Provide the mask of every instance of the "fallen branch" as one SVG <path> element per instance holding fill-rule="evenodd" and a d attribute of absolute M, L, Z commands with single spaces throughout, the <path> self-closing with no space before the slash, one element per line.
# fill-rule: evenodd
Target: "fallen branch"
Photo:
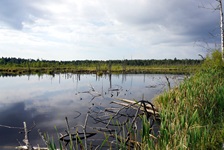
<path fill-rule="evenodd" d="M 136 103 L 141 101 L 127 100 L 129 99 L 116 98 L 116 99 L 127 103 L 133 104 Z M 153 110 L 158 111 L 153 105 L 152 103 L 148 102 L 148 104 L 146 104 L 146 107 L 150 109 L 155 109 Z"/>
<path fill-rule="evenodd" d="M 110 102 L 113 103 L 123 106 L 128 107 L 134 108 L 132 109 L 136 109 L 139 107 L 136 106 L 136 102 L 132 101 L 134 102 L 129 104 L 128 103 L 124 103 L 115 101 Z M 146 111 L 149 113 L 154 114 L 157 116 L 159 115 L 158 111 L 154 111 L 153 109 L 147 108 L 146 107 Z M 140 110 L 143 111 L 144 111 L 144 108 L 141 107 Z"/>
<path fill-rule="evenodd" d="M 26 122 L 23 122 L 23 126 L 25 127 L 15 127 L 4 125 L 0 125 L 0 127 L 2 127 L 12 129 L 25 130 L 19 133 L 24 133 L 24 137 L 23 141 L 25 145 L 22 145 L 18 140 L 18 142 L 20 146 L 15 147 L 15 149 L 22 150 L 48 150 L 48 148 L 46 147 L 38 147 L 40 146 L 36 147 L 34 145 L 34 147 L 30 144 L 29 139 L 29 135 L 28 137 L 29 131 L 30 133 L 32 129 L 36 126 L 34 122 L 34 124 L 28 131 L 27 127 Z"/>

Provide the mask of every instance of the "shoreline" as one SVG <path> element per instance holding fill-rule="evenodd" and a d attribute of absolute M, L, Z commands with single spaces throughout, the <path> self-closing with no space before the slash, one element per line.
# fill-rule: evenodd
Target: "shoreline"
<path fill-rule="evenodd" d="M 59 67 L 37 67 L 33 68 L 21 67 L 0 67 L 0 75 L 3 76 L 10 76 L 23 75 L 40 74 L 38 75 L 47 74 L 51 75 L 63 73 L 85 74 L 96 74 L 100 76 L 100 75 L 107 74 L 190 74 L 196 72 L 196 70 L 201 66 L 197 65 L 182 65 L 180 66 L 143 66 L 145 67 L 139 66 L 127 66 L 125 69 L 121 68 L 111 68 L 110 70 L 106 68 L 97 69 L 93 67 L 81 67 L 77 68 Z"/>

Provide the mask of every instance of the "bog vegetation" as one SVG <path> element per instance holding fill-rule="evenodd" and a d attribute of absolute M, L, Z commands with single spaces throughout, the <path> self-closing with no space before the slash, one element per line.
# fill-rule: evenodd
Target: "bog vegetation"
<path fill-rule="evenodd" d="M 108 149 L 150 149 L 154 150 L 167 149 L 181 150 L 202 149 L 222 149 L 224 144 L 224 65 L 222 58 L 222 54 L 218 51 L 214 51 L 211 55 L 206 58 L 202 64 L 200 64 L 196 72 L 184 80 L 182 84 L 165 92 L 154 99 L 153 103 L 154 105 L 147 101 L 137 101 L 122 100 L 124 102 L 120 102 L 117 104 L 124 106 L 114 113 L 114 109 L 110 110 L 111 116 L 106 116 L 109 118 L 102 118 L 98 112 L 96 115 L 96 121 L 103 123 L 106 128 L 100 128 L 99 132 L 103 133 L 104 139 L 95 149 Z M 76 128 L 76 132 L 72 135 L 69 125 L 68 120 L 66 120 L 67 128 L 65 135 L 59 135 L 59 139 L 53 139 L 52 140 L 51 135 L 42 135 L 49 149 L 55 149 L 58 147 L 54 144 L 59 142 L 59 149 L 90 149 L 95 142 L 87 143 L 88 133 L 86 131 L 88 116 L 91 115 L 88 111 L 85 123 L 82 127 L 84 137 Z M 67 136 L 67 147 L 64 147 L 60 139 L 64 139 Z M 114 120 L 117 117 L 128 117 L 128 119 L 124 121 Z M 126 114 L 130 108 L 136 109 L 132 115 L 130 113 Z M 155 132 L 155 120 L 159 126 L 158 132 Z M 115 129 L 108 128 L 108 125 L 116 125 Z M 104 117 L 110 113 L 106 112 L 103 116 Z M 141 121 L 140 128 L 137 124 Z M 125 101 L 129 104 L 123 104 Z M 96 62 L 97 65 L 100 62 Z M 120 130 L 116 130 L 117 127 Z"/>
<path fill-rule="evenodd" d="M 43 73 L 47 74 L 68 73 L 95 73 L 99 74 L 108 73 L 188 73 L 194 71 L 202 61 L 201 60 L 185 59 L 181 60 L 177 59 L 151 60 L 109 60 L 105 61 L 91 60 L 87 60 L 65 61 L 55 61 L 27 59 L 13 58 L 0 58 L 0 74 L 5 75 L 10 75 L 33 74 L 43 74 Z"/>
<path fill-rule="evenodd" d="M 211 56 L 208 56 L 197 73 L 190 78 L 185 80 L 180 86 L 173 89 L 159 96 L 155 100 L 155 105 L 159 108 L 161 120 L 160 133 L 156 143 L 153 143 L 153 146 L 148 146 L 148 148 L 153 149 L 222 149 L 224 142 L 224 65 L 220 51 L 214 51 Z"/>
<path fill-rule="evenodd" d="M 214 51 L 211 56 L 208 56 L 196 73 L 189 78 L 186 78 L 184 82 L 179 86 L 169 90 L 155 98 L 154 101 L 155 109 L 159 110 L 159 133 L 154 134 L 151 122 L 148 117 L 146 111 L 149 105 L 143 104 L 140 101 L 126 106 L 134 107 L 134 104 L 138 106 L 143 106 L 143 113 L 136 113 L 133 117 L 135 120 L 139 115 L 140 117 L 142 127 L 137 133 L 132 120 L 129 124 L 126 124 L 128 131 L 115 135 L 116 139 L 115 141 L 109 141 L 110 134 L 105 132 L 105 140 L 95 149 L 101 149 L 106 143 L 109 145 L 116 142 L 116 149 L 148 149 L 152 150 L 171 149 L 177 150 L 206 149 L 222 149 L 224 144 L 224 70 L 224 64 L 222 60 L 221 53 L 218 51 Z M 79 149 L 78 145 L 81 143 L 81 149 L 85 149 L 85 145 L 79 138 L 73 143 L 69 143 L 70 149 L 77 148 Z M 49 136 L 49 149 L 55 149 L 54 141 L 50 141 Z M 142 111 L 141 107 L 138 107 L 137 112 Z M 113 149 L 113 147 L 109 147 L 109 149 Z M 114 119 L 114 116 L 110 117 Z M 118 122 L 117 124 L 122 125 Z"/>

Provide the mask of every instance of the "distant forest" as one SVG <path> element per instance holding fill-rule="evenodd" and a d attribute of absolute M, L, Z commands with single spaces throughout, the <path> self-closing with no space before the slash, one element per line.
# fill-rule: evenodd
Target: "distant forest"
<path fill-rule="evenodd" d="M 113 65 L 124 64 L 127 66 L 142 66 L 161 65 L 196 65 L 201 63 L 202 61 L 203 60 L 187 59 L 172 59 L 154 60 L 156 59 L 144 60 L 137 59 L 129 60 L 126 59 L 122 60 L 105 60 L 107 61 L 101 60 L 81 60 L 65 61 L 45 60 L 36 59 L 38 60 L 31 59 L 13 58 L 2 57 L 1 59 L 0 57 L 0 66 L 3 67 L 28 67 L 26 66 L 33 67 L 43 67 L 62 66 L 95 66 L 99 64 L 109 64 Z"/>
<path fill-rule="evenodd" d="M 202 60 L 187 59 L 178 60 L 180 59 L 169 59 L 157 60 L 153 59 L 149 60 L 142 60 L 138 59 L 130 60 L 125 59 L 123 60 L 105 60 L 107 61 L 99 60 L 80 60 L 66 61 L 44 60 L 37 59 L 37 60 L 32 59 L 10 58 L 6 58 L 2 57 L 0 60 L 0 76 L 12 75 L 33 74 L 51 74 L 53 75 L 59 73 L 95 73 L 99 75 L 111 73 L 190 73 L 195 71 L 198 67 L 201 64 Z"/>

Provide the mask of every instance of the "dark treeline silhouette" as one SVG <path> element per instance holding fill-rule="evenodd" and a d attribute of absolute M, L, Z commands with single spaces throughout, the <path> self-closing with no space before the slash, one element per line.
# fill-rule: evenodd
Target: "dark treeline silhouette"
<path fill-rule="evenodd" d="M 33 67 L 43 67 L 62 66 L 95 66 L 99 64 L 114 65 L 120 64 L 124 64 L 128 66 L 140 66 L 159 65 L 194 65 L 199 64 L 203 61 L 202 60 L 188 59 L 169 59 L 157 60 L 153 59 L 147 60 L 142 60 L 138 59 L 130 60 L 125 59 L 123 60 L 105 60 L 107 61 L 99 60 L 81 60 L 65 61 L 45 60 L 36 59 L 38 60 L 31 59 L 13 58 L 2 57 L 1 59 L 0 57 L 0 66 L 5 66 L 24 67 L 28 67 L 26 66 Z"/>

